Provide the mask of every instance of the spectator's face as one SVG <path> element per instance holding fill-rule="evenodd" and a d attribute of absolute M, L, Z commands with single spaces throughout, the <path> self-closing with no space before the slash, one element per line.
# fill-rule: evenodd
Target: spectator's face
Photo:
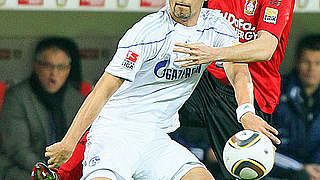
<path fill-rule="evenodd" d="M 50 93 L 54 93 L 58 91 L 63 85 L 66 81 L 70 71 L 70 62 L 69 62 L 67 54 L 63 51 L 59 49 L 53 48 L 55 49 L 49 49 L 43 52 L 42 60 L 39 60 L 35 62 L 35 69 L 36 73 L 38 76 L 43 88 L 49 92 Z"/>
<path fill-rule="evenodd" d="M 204 1 L 205 0 L 170 0 L 169 5 L 170 3 L 170 9 L 171 15 L 174 17 L 172 18 L 176 20 L 178 19 L 184 22 L 194 18 L 199 13 Z"/>
<path fill-rule="evenodd" d="M 320 81 L 320 51 L 310 50 L 305 50 L 302 54 L 298 68 L 299 72 L 299 77 L 304 86 L 308 87 L 313 86 L 317 87 L 319 85 Z"/>

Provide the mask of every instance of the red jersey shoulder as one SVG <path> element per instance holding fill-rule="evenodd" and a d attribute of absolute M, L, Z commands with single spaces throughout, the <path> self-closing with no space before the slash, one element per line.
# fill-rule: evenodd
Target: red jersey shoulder
<path fill-rule="evenodd" d="M 289 16 L 290 12 L 294 5 L 295 0 L 260 0 L 262 1 L 263 19 L 264 22 L 272 24 L 277 24 L 277 21 L 279 16 L 285 19 Z"/>
<path fill-rule="evenodd" d="M 258 0 L 260 5 L 263 7 L 268 7 L 278 9 L 278 10 L 283 9 L 292 9 L 294 6 L 295 0 Z"/>
<path fill-rule="evenodd" d="M 276 7 L 280 7 L 280 5 L 281 5 L 283 1 L 288 1 L 286 0 L 265 0 L 266 2 L 267 3 L 268 3 L 272 6 Z"/>
<path fill-rule="evenodd" d="M 267 11 L 268 14 L 275 14 L 275 13 L 282 3 L 280 2 L 285 1 L 292 1 L 290 0 L 244 0 L 244 14 L 250 16 L 254 16 L 257 10 L 262 9 L 264 8 L 262 7 L 268 7 L 266 11 Z M 276 10 L 273 10 L 274 9 Z"/>

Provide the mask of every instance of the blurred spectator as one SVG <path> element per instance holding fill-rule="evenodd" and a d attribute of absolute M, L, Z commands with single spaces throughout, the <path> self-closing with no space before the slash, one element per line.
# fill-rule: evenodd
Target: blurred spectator
<path fill-rule="evenodd" d="M 3 152 L 0 152 L 0 180 L 6 180 L 4 176 L 5 175 L 8 168 L 12 166 L 11 162 Z"/>
<path fill-rule="evenodd" d="M 46 40 L 46 42 L 45 40 L 41 46 L 46 46 L 51 44 L 55 44 L 65 50 L 69 55 L 72 61 L 71 62 L 71 69 L 68 78 L 70 81 L 71 85 L 80 90 L 81 94 L 85 95 L 86 96 L 92 91 L 93 87 L 90 83 L 83 80 L 83 78 L 81 68 L 80 54 L 79 49 L 76 43 L 70 39 L 66 38 L 56 37 L 51 37 Z"/>
<path fill-rule="evenodd" d="M 0 179 L 2 180 L 3 178 L 3 174 L 4 176 L 5 172 L 10 165 L 10 162 L 2 150 L 3 150 L 2 145 L 3 141 L 2 143 L 2 136 L 0 136 Z M 0 82 L 0 116 L 1 118 L 1 113 L 2 105 L 4 98 L 5 92 L 7 88 L 6 83 L 5 83 L 1 81 Z"/>
<path fill-rule="evenodd" d="M 305 37 L 299 42 L 297 47 L 296 66 L 292 73 L 286 75 L 283 79 L 281 88 L 282 92 L 280 102 L 274 115 L 274 125 L 280 132 L 279 137 L 281 138 L 282 144 L 277 147 L 276 161 L 276 165 L 272 171 L 272 175 L 291 180 L 295 179 L 304 180 L 320 180 L 320 93 L 320 34 L 318 35 L 310 35 Z"/>
<path fill-rule="evenodd" d="M 39 159 L 45 161 L 44 153 L 45 147 L 57 141 L 60 141 L 74 117 L 85 97 L 80 93 L 81 79 L 80 62 L 77 56 L 77 49 L 75 45 L 71 40 L 64 38 L 58 38 L 54 37 L 41 40 L 37 45 L 34 53 L 33 72 L 29 78 L 7 90 L 3 104 L 1 119 L 1 131 L 3 135 L 3 147 L 7 156 L 12 162 L 15 165 L 7 169 L 6 179 L 29 179 L 31 170 L 33 166 Z"/>
<path fill-rule="evenodd" d="M 81 64 L 80 57 L 79 49 L 76 43 L 72 40 L 68 38 L 60 37 L 50 37 L 43 40 L 43 41 L 38 44 L 35 51 L 41 50 L 43 46 L 44 47 L 50 46 L 53 44 L 66 52 L 68 52 L 68 55 L 71 60 L 71 67 L 72 67 L 69 74 L 68 79 L 72 85 L 76 88 L 80 90 L 83 80 L 81 68 Z"/>

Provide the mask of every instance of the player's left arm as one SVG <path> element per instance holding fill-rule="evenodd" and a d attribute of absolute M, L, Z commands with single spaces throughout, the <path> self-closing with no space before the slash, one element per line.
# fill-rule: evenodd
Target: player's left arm
<path fill-rule="evenodd" d="M 231 47 L 210 47 L 205 45 L 201 43 L 192 44 L 180 43 L 176 44 L 175 52 L 185 53 L 191 55 L 186 57 L 174 60 L 178 62 L 187 61 L 192 61 L 183 66 L 189 66 L 199 64 L 206 64 L 214 61 L 235 62 L 252 62 L 265 61 L 270 60 L 274 52 L 277 47 L 282 34 L 287 24 L 290 23 L 293 11 L 294 5 L 293 0 L 286 0 L 280 1 L 276 4 L 272 3 L 268 0 L 261 0 L 260 16 L 258 20 L 257 31 L 257 37 L 255 40 L 249 41 L 237 46 Z"/>
<path fill-rule="evenodd" d="M 258 30 L 258 35 L 257 39 L 243 43 L 239 45 L 231 47 L 221 48 L 217 49 L 216 51 L 215 60 L 230 62 L 252 62 L 265 61 L 270 60 L 278 44 L 278 40 L 276 36 L 269 32 L 265 30 L 260 30 L 259 32 Z"/>
<path fill-rule="evenodd" d="M 263 133 L 276 143 L 280 145 L 280 141 L 275 135 L 279 134 L 276 129 L 271 126 L 259 116 L 255 115 L 255 111 L 253 103 L 254 103 L 253 85 L 250 73 L 248 67 L 247 63 L 224 63 L 224 69 L 229 80 L 235 91 L 235 95 L 238 106 L 237 113 L 238 119 L 244 128 L 245 129 L 249 129 L 259 131 Z M 249 112 L 248 110 L 249 107 Z"/>
<path fill-rule="evenodd" d="M 264 30 L 259 30 L 257 39 L 235 46 L 229 47 L 211 47 L 206 45 L 202 43 L 196 43 L 192 44 L 180 43 L 175 44 L 177 48 L 174 48 L 174 52 L 178 52 L 183 53 L 191 55 L 186 57 L 175 59 L 176 62 L 192 61 L 182 66 L 183 67 L 199 64 L 205 64 L 216 61 L 231 62 L 254 62 L 270 60 L 278 44 L 278 40 L 276 36 L 275 36 L 269 32 Z"/>

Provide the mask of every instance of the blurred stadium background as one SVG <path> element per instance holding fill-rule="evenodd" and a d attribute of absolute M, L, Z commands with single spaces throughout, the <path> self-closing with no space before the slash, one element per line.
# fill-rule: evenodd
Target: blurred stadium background
<path fill-rule="evenodd" d="M 165 4 L 165 0 L 0 0 L 0 20 L 1 24 L 0 33 L 0 80 L 6 82 L 10 85 L 17 83 L 29 75 L 32 60 L 31 53 L 35 43 L 39 38 L 51 35 L 66 36 L 74 39 L 78 44 L 81 51 L 83 76 L 85 80 L 94 83 L 100 75 L 111 58 L 116 48 L 118 40 L 125 32 L 131 26 L 145 15 L 156 11 Z M 320 4 L 319 0 L 296 0 L 296 5 L 294 17 L 285 58 L 280 68 L 281 73 L 286 73 L 290 71 L 293 66 L 293 56 L 295 49 L 296 41 L 304 35 L 311 33 L 319 33 L 320 25 Z"/>

